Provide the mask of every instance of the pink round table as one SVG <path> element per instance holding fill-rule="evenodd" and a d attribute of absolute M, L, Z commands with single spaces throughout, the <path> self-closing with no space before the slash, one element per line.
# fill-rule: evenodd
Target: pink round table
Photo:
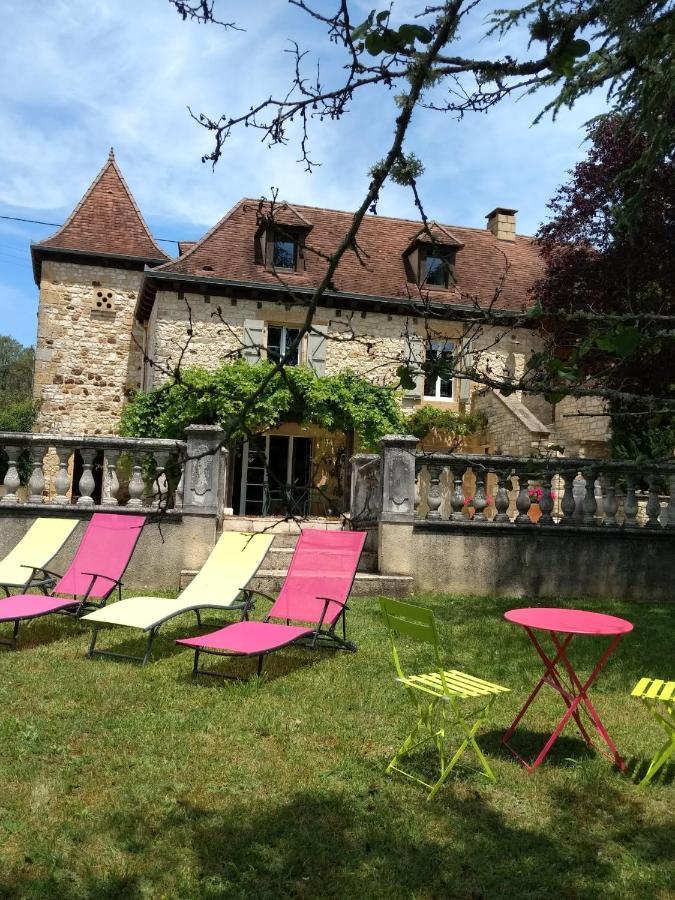
<path fill-rule="evenodd" d="M 545 671 L 524 705 L 502 738 L 502 742 L 523 764 L 531 772 L 540 765 L 571 718 L 575 721 L 581 735 L 589 746 L 602 751 L 592 740 L 579 712 L 585 709 L 592 725 L 608 747 L 613 761 L 622 771 L 626 771 L 626 765 L 589 698 L 587 693 L 623 636 L 633 630 L 632 623 L 615 616 L 573 609 L 543 607 L 508 610 L 504 615 L 506 620 L 523 627 L 544 664 Z M 515 751 L 509 742 L 523 716 L 545 683 L 557 691 L 568 708 L 534 762 L 529 763 Z M 610 641 L 588 679 L 582 684 L 567 655 L 567 649 L 575 636 L 610 637 Z M 555 649 L 555 654 L 546 653 L 535 632 L 548 632 Z"/>

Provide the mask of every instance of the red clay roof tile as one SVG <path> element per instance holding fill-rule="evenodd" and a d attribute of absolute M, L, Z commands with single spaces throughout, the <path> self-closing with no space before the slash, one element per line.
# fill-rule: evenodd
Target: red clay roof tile
<path fill-rule="evenodd" d="M 110 156 L 96 178 L 64 224 L 55 234 L 34 246 L 48 248 L 110 254 L 150 260 L 168 260 L 168 256 L 155 242 L 118 167 L 111 149 Z"/>
<path fill-rule="evenodd" d="M 484 306 L 493 303 L 495 308 L 518 310 L 531 306 L 530 288 L 544 270 L 534 239 L 518 235 L 514 242 L 497 239 L 489 230 L 434 224 L 434 230 L 450 236 L 463 247 L 458 249 L 455 266 L 456 288 L 447 291 L 435 289 L 427 292 L 432 300 L 454 304 L 477 302 Z M 370 215 L 364 218 L 358 237 L 359 254 L 349 250 L 341 261 L 334 279 L 335 289 L 340 292 L 391 298 L 415 296 L 417 287 L 406 279 L 403 255 L 420 231 L 422 222 Z M 161 272 L 261 283 L 279 284 L 276 275 L 255 261 L 254 242 L 259 225 L 259 200 L 243 199 L 188 252 L 156 269 Z M 298 217 L 312 227 L 307 236 L 306 269 L 300 273 L 283 273 L 284 280 L 293 285 L 312 287 L 318 284 L 325 270 L 326 262 L 321 255 L 333 252 L 351 224 L 353 213 L 311 207 L 277 204 L 285 224 L 299 224 Z"/>

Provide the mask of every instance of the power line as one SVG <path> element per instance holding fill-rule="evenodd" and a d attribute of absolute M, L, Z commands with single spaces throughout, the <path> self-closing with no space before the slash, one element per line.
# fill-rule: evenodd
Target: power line
<path fill-rule="evenodd" d="M 0 215 L 0 219 L 25 223 L 42 225 L 56 227 L 61 227 L 62 223 L 56 223 L 19 217 L 4 215 Z M 180 242 L 176 239 L 170 239 L 157 237 L 155 239 L 163 242 L 178 243 Z"/>

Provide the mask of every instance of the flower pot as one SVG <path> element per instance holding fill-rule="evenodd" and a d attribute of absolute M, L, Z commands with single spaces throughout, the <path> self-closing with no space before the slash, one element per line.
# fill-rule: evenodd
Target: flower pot
<path fill-rule="evenodd" d="M 542 515 L 539 503 L 531 502 L 530 509 L 529 507 L 528 515 L 532 523 L 537 523 Z"/>

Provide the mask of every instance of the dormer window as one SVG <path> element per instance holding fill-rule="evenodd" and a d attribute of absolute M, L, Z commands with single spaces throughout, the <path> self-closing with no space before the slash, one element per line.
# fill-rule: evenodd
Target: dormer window
<path fill-rule="evenodd" d="M 275 229 L 272 236 L 271 247 L 271 261 L 272 267 L 276 269 L 297 270 L 298 266 L 298 242 L 288 234 Z"/>
<path fill-rule="evenodd" d="M 305 268 L 305 240 L 313 225 L 294 208 L 284 203 L 274 208 L 274 214 L 265 212 L 259 216 L 255 244 L 255 262 L 271 271 L 302 273 Z"/>
<path fill-rule="evenodd" d="M 415 282 L 420 288 L 427 289 L 446 290 L 454 285 L 456 280 L 454 275 L 456 255 L 464 245 L 446 228 L 431 222 L 427 229 L 422 230 L 412 237 L 411 242 L 403 255 L 408 279 Z"/>
<path fill-rule="evenodd" d="M 420 283 L 426 287 L 447 288 L 451 282 L 452 270 L 452 264 L 447 254 L 443 256 L 440 252 L 429 249 L 421 260 Z"/>

